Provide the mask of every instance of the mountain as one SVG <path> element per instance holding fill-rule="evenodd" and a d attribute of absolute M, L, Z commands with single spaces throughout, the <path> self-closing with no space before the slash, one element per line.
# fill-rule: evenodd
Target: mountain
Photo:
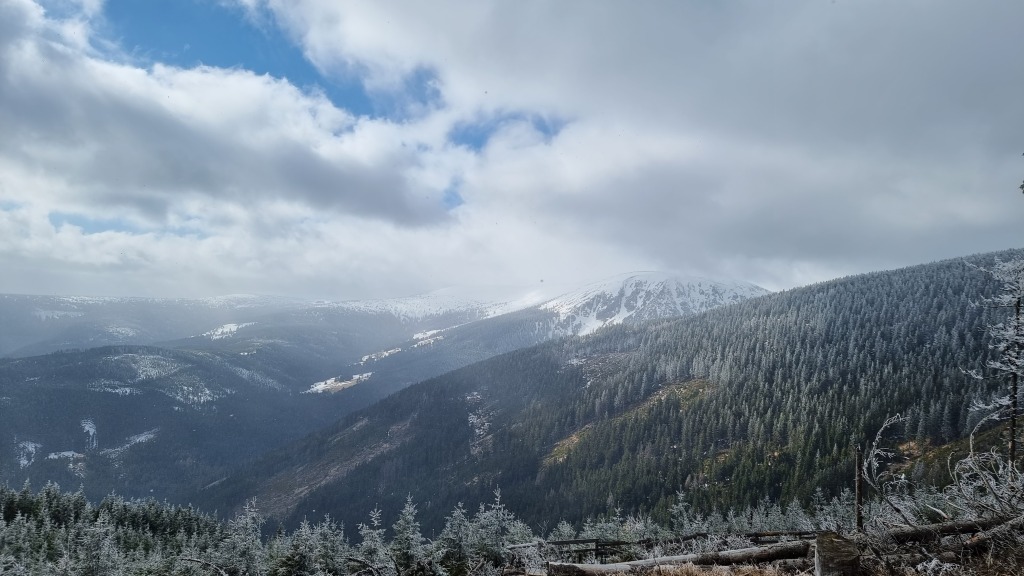
<path fill-rule="evenodd" d="M 83 486 L 95 498 L 114 490 L 126 495 L 151 495 L 179 499 L 223 478 L 230 469 L 273 448 L 298 439 L 415 382 L 506 352 L 607 324 L 690 313 L 707 306 L 739 300 L 765 291 L 751 285 L 679 280 L 663 275 L 629 275 L 551 299 L 554 289 L 492 290 L 484 296 L 451 289 L 411 298 L 348 302 L 316 302 L 245 296 L 200 300 L 108 299 L 12 296 L 0 298 L 0 311 L 10 322 L 5 341 L 11 357 L 0 360 L 0 480 L 16 486 L 27 479 Z M 27 350 L 63 350 L 42 355 L 22 356 Z"/>
<path fill-rule="evenodd" d="M 98 499 L 113 491 L 128 496 L 175 497 L 197 488 L 225 470 L 282 443 L 301 437 L 335 420 L 344 411 L 346 398 L 315 399 L 288 391 L 298 385 L 284 373 L 256 370 L 246 356 L 227 357 L 210 353 L 135 346 L 104 347 L 25 358 L 0 360 L 0 449 L 0 480 L 15 486 L 28 479 L 38 483 L 53 480 L 67 486 L 83 486 L 90 498 Z"/>
<path fill-rule="evenodd" d="M 374 386 L 393 391 L 422 380 L 507 352 L 561 337 L 590 334 L 601 328 L 621 324 L 636 324 L 662 319 L 693 315 L 717 307 L 768 294 L 767 290 L 745 282 L 690 278 L 655 272 L 636 272 L 611 278 L 551 297 L 557 288 L 534 289 L 520 292 L 513 298 L 494 298 L 491 304 L 477 303 L 480 319 L 413 334 L 406 340 L 365 355 L 345 372 L 329 380 L 315 383 L 309 390 L 316 392 L 343 389 L 353 385 Z"/>
<path fill-rule="evenodd" d="M 399 510 L 409 494 L 417 504 L 425 529 L 438 529 L 443 516 L 461 501 L 471 510 L 500 490 L 503 503 L 532 524 L 581 520 L 612 511 L 662 513 L 680 490 L 697 509 L 747 505 L 763 497 L 810 500 L 818 489 L 830 494 L 852 485 L 852 443 L 871 439 L 886 416 L 900 412 L 908 417 L 893 442 L 909 449 L 961 437 L 984 416 L 968 408 L 998 390 L 999 382 L 972 382 L 962 370 L 983 367 L 990 355 L 984 329 L 994 311 L 971 304 L 996 290 L 995 281 L 975 267 L 1024 255 L 1024 251 L 1010 251 L 846 278 L 748 300 L 676 320 L 617 327 L 510 352 L 409 387 L 322 430 L 248 464 L 217 485 L 196 493 L 191 501 L 227 511 L 254 497 L 262 509 L 280 521 L 294 523 L 326 513 L 350 526 L 365 521 L 371 509 Z M 582 318 L 616 317 L 612 303 Z"/>
<path fill-rule="evenodd" d="M 195 335 L 225 324 L 241 322 L 266 314 L 299 307 L 301 302 L 290 299 L 242 295 L 203 299 L 111 298 L 19 295 L 0 295 L 0 324 L 5 328 L 0 333 L 0 357 L 23 357 L 63 350 L 126 344 L 148 344 Z"/>
<path fill-rule="evenodd" d="M 658 319 L 691 315 L 766 294 L 767 290 L 749 283 L 717 281 L 705 278 L 687 278 L 654 272 L 624 275 L 599 282 L 541 304 L 538 308 L 555 313 L 557 320 L 553 326 L 555 333 L 562 335 L 586 335 L 606 326 L 620 324 L 636 324 Z"/>

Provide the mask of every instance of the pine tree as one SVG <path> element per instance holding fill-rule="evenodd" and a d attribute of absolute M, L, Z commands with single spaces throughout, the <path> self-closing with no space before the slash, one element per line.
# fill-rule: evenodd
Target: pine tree
<path fill-rule="evenodd" d="M 439 562 L 444 571 L 451 576 L 465 576 L 469 571 L 472 552 L 470 544 L 472 527 L 465 510 L 460 502 L 448 517 L 444 527 L 438 539 L 434 544 L 435 556 L 439 558 Z"/>
<path fill-rule="evenodd" d="M 391 552 L 399 573 L 407 573 L 419 562 L 425 560 L 424 555 L 423 537 L 420 532 L 419 523 L 416 519 L 416 508 L 411 495 L 409 495 L 399 517 L 392 527 L 394 536 L 391 543 Z"/>

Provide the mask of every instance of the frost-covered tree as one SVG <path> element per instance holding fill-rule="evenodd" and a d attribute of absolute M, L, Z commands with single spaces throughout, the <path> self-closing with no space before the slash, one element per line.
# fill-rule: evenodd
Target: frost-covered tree
<path fill-rule="evenodd" d="M 391 553 L 399 573 L 407 573 L 419 563 L 426 560 L 425 551 L 419 523 L 416 519 L 416 507 L 410 494 L 399 516 L 393 525 L 392 530 L 394 535 L 391 544 Z"/>
<path fill-rule="evenodd" d="M 573 540 L 577 538 L 577 533 L 571 524 L 563 520 L 561 520 L 548 536 L 547 541 L 558 541 Z"/>
<path fill-rule="evenodd" d="M 495 501 L 489 505 L 481 505 L 471 524 L 470 536 L 474 555 L 489 565 L 496 567 L 506 565 L 510 559 L 508 545 L 528 543 L 534 540 L 534 535 L 527 525 L 520 520 L 502 503 L 500 491 L 495 491 Z"/>
<path fill-rule="evenodd" d="M 219 566 L 228 567 L 228 572 L 234 574 L 243 574 L 255 576 L 265 574 L 268 570 L 261 531 L 264 521 L 256 506 L 255 499 L 246 503 L 242 511 L 234 518 L 228 522 L 225 539 L 221 542 L 214 563 Z"/>
<path fill-rule="evenodd" d="M 106 513 L 101 512 L 97 521 L 83 531 L 78 545 L 79 555 L 75 573 L 85 576 L 103 576 L 121 574 L 123 565 L 115 538 L 114 527 Z"/>
<path fill-rule="evenodd" d="M 990 346 L 996 356 L 988 362 L 986 367 L 998 378 L 1007 382 L 1009 393 L 995 399 L 992 403 L 978 407 L 995 409 L 995 416 L 1009 418 L 1009 461 L 1015 464 L 1017 453 L 1017 418 L 1020 413 L 1019 406 L 1019 386 L 1022 372 L 1024 372 L 1024 320 L 1021 309 L 1024 298 L 1024 260 L 1016 259 L 1008 261 L 998 261 L 991 269 L 985 270 L 1000 283 L 1000 290 L 996 295 L 983 301 L 984 306 L 1005 311 L 1005 316 L 998 322 L 989 326 Z M 982 378 L 982 374 L 976 371 L 971 374 L 977 378 Z"/>
<path fill-rule="evenodd" d="M 469 572 L 472 553 L 470 538 L 472 527 L 464 507 L 459 503 L 446 520 L 444 528 L 434 543 L 434 554 L 443 569 L 451 576 L 464 576 Z"/>
<path fill-rule="evenodd" d="M 397 576 L 396 566 L 385 538 L 385 532 L 381 521 L 382 511 L 375 508 L 370 514 L 370 524 L 359 524 L 358 529 L 361 541 L 358 546 L 359 562 L 359 571 L 364 568 L 368 569 L 375 576 Z"/>

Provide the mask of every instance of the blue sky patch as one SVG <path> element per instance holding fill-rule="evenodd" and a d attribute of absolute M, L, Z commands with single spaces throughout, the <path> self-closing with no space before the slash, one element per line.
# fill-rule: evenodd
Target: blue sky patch
<path fill-rule="evenodd" d="M 51 212 L 48 216 L 50 223 L 57 229 L 67 225 L 78 227 L 86 234 L 92 234 L 109 231 L 120 232 L 139 233 L 143 231 L 140 228 L 121 219 L 94 219 L 79 214 L 75 214 L 59 212 Z"/>
<path fill-rule="evenodd" d="M 450 211 L 465 203 L 465 201 L 459 191 L 461 189 L 462 183 L 460 179 L 455 179 L 445 190 L 442 198 L 442 202 L 445 208 Z"/>
<path fill-rule="evenodd" d="M 134 234 L 143 234 L 157 231 L 152 229 L 134 224 L 121 218 L 93 218 L 79 214 L 55 211 L 48 214 L 48 220 L 55 229 L 68 225 L 80 228 L 84 234 L 95 234 L 105 232 L 116 232 Z M 160 228 L 159 233 L 185 237 L 204 238 L 209 236 L 196 227 L 186 223 L 184 225 Z"/>
<path fill-rule="evenodd" d="M 335 105 L 356 115 L 374 116 L 378 111 L 358 78 L 340 80 L 325 77 L 306 59 L 301 51 L 269 17 L 265 25 L 258 26 L 249 20 L 241 9 L 229 7 L 215 0 L 107 0 L 104 6 L 105 34 L 136 58 L 188 68 L 203 65 L 225 68 L 240 68 L 289 80 L 293 84 L 304 89 L 319 88 Z"/>
<path fill-rule="evenodd" d="M 457 145 L 464 146 L 477 151 L 482 150 L 493 135 L 504 126 L 510 123 L 521 122 L 529 122 L 533 128 L 544 136 L 545 141 L 549 142 L 567 125 L 568 121 L 525 112 L 499 113 L 480 121 L 459 123 L 448 133 L 448 140 Z"/>
<path fill-rule="evenodd" d="M 440 79 L 435 69 L 420 66 L 404 77 L 401 89 L 397 92 L 382 92 L 374 93 L 374 110 L 377 116 L 396 121 L 405 121 L 417 118 L 430 111 L 444 107 L 443 95 L 440 89 Z"/>

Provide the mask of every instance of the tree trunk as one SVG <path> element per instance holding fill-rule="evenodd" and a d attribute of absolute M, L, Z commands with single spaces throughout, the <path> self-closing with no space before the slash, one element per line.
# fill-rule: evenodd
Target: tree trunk
<path fill-rule="evenodd" d="M 713 565 L 753 564 L 785 559 L 801 558 L 807 555 L 810 547 L 810 541 L 791 541 L 766 546 L 700 554 L 665 557 L 621 563 L 607 564 L 577 564 L 552 562 L 548 564 L 548 576 L 597 576 L 622 573 L 642 568 L 651 568 L 663 565 L 678 565 L 682 564 Z"/>
<path fill-rule="evenodd" d="M 980 532 L 1007 522 L 1007 518 L 994 518 L 985 520 L 961 521 L 893 529 L 885 534 L 898 543 L 914 541 L 932 540 L 938 537 L 955 534 L 963 534 Z"/>
<path fill-rule="evenodd" d="M 840 536 L 834 532 L 824 532 L 817 535 L 815 547 L 815 576 L 856 576 L 859 570 L 860 560 L 860 550 L 855 543 Z"/>

